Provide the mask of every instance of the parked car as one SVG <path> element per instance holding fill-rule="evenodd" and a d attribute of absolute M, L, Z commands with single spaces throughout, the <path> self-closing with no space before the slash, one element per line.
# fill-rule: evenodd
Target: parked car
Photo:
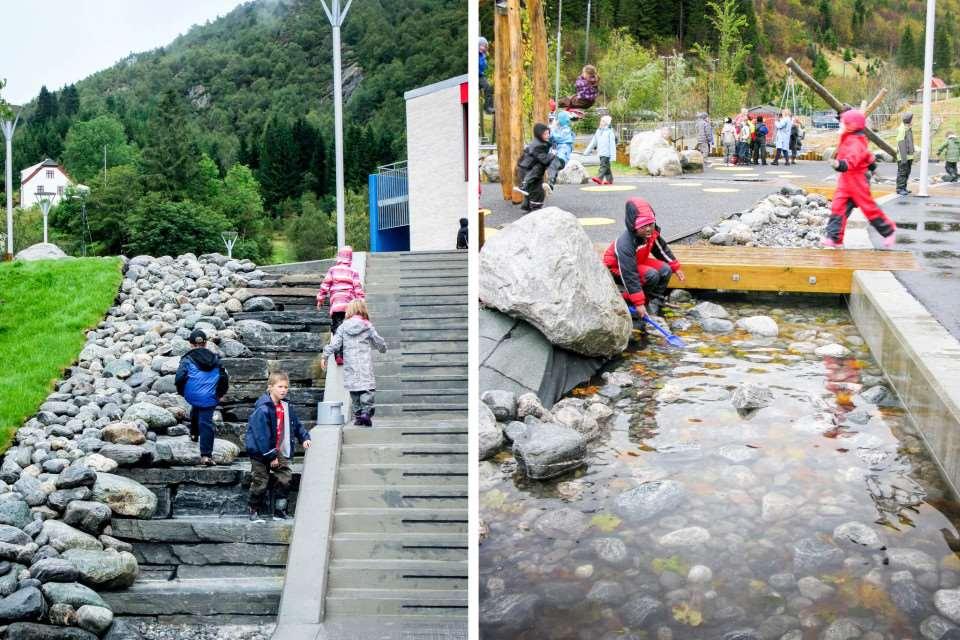
<path fill-rule="evenodd" d="M 839 120 L 836 112 L 831 110 L 832 111 L 822 111 L 814 112 L 811 116 L 812 124 L 814 128 L 831 129 L 839 129 Z"/>

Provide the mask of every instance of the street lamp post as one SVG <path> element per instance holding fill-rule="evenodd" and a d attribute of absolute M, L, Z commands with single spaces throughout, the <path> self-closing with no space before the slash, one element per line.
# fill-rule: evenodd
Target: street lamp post
<path fill-rule="evenodd" d="M 936 0 L 927 0 L 924 65 L 922 103 L 922 125 L 920 159 L 920 173 L 918 195 L 924 197 L 928 196 L 929 169 L 929 162 L 931 138 L 931 94 L 935 15 Z"/>
<path fill-rule="evenodd" d="M 55 195 L 54 193 L 46 192 L 37 192 L 37 195 L 40 196 L 39 203 L 43 216 L 43 243 L 48 244 L 48 215 L 52 202 L 51 197 Z"/>
<path fill-rule="evenodd" d="M 337 246 L 341 249 L 345 244 L 344 179 L 343 174 L 343 123 L 342 100 L 341 48 L 340 29 L 354 0 L 348 0 L 345 7 L 341 9 L 340 0 L 330 0 L 332 8 L 328 7 L 327 0 L 321 0 L 323 8 L 332 27 L 333 40 L 334 92 L 335 132 L 336 182 L 337 217 Z"/>
<path fill-rule="evenodd" d="M 12 158 L 12 140 L 20 114 L 18 113 L 16 117 L 13 121 L 7 120 L 0 121 L 0 128 L 3 132 L 6 144 L 5 175 L 6 207 L 7 215 L 6 220 L 7 224 L 6 241 L 6 259 L 10 260 L 13 256 L 13 215 L 12 211 L 13 191 Z"/>

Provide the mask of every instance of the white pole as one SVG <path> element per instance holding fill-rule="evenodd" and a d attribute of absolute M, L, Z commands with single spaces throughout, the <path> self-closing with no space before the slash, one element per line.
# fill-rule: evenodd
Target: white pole
<path fill-rule="evenodd" d="M 591 0 L 588 0 L 587 5 L 586 28 L 586 35 L 584 61 L 584 65 L 587 65 L 589 62 L 589 38 L 590 34 L 591 12 Z"/>
<path fill-rule="evenodd" d="M 924 197 L 928 196 L 929 167 L 928 167 L 931 139 L 930 123 L 931 117 L 931 92 L 935 14 L 936 0 L 927 0 L 927 7 L 925 39 L 925 48 L 922 111 L 922 127 L 920 157 L 920 180 L 918 195 Z"/>
<path fill-rule="evenodd" d="M 344 185 L 343 166 L 344 143 L 343 138 L 342 87 L 341 60 L 341 38 L 340 29 L 352 4 L 352 0 L 348 1 L 346 7 L 341 10 L 340 0 L 332 0 L 332 13 L 325 0 L 321 1 L 332 27 L 333 41 L 334 93 L 335 127 L 336 198 L 337 202 L 337 243 L 338 249 L 346 245 L 345 232 Z"/>
<path fill-rule="evenodd" d="M 558 8 L 558 23 L 556 49 L 556 61 L 555 84 L 555 100 L 556 104 L 555 111 L 559 110 L 560 67 L 561 59 L 562 11 L 562 0 L 560 0 Z"/>
<path fill-rule="evenodd" d="M 5 179 L 6 203 L 6 214 L 7 232 L 6 253 L 12 256 L 13 252 L 13 218 L 12 211 L 13 191 L 12 168 L 12 149 L 13 127 L 9 120 L 2 123 L 6 142 Z"/>
<path fill-rule="evenodd" d="M 43 243 L 48 244 L 48 215 L 51 202 L 49 198 L 44 193 L 44 197 L 40 200 L 40 204 L 43 216 Z"/>

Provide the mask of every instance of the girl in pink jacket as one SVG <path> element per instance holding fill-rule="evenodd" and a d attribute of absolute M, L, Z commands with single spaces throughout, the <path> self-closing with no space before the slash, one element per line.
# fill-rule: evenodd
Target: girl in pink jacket
<path fill-rule="evenodd" d="M 336 264 L 328 270 L 317 295 L 317 309 L 320 310 L 325 299 L 329 298 L 329 311 L 331 319 L 331 335 L 335 335 L 337 330 L 345 318 L 345 312 L 348 304 L 355 299 L 364 300 L 365 296 L 358 272 L 352 268 L 352 247 L 346 245 L 338 251 Z M 335 359 L 338 366 L 343 364 L 342 349 L 335 352 Z"/>

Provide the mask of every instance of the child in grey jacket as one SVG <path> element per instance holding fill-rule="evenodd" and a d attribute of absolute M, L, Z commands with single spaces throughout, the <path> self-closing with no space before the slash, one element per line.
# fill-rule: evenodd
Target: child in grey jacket
<path fill-rule="evenodd" d="M 329 356 L 341 349 L 343 350 L 343 372 L 345 389 L 350 392 L 354 416 L 354 425 L 372 427 L 372 420 L 375 410 L 374 402 L 376 385 L 373 365 L 372 348 L 376 348 L 382 354 L 388 350 L 385 341 L 377 332 L 370 321 L 366 304 L 363 300 L 355 299 L 348 304 L 345 314 L 345 319 L 323 351 L 320 368 L 326 369 L 326 362 Z"/>

